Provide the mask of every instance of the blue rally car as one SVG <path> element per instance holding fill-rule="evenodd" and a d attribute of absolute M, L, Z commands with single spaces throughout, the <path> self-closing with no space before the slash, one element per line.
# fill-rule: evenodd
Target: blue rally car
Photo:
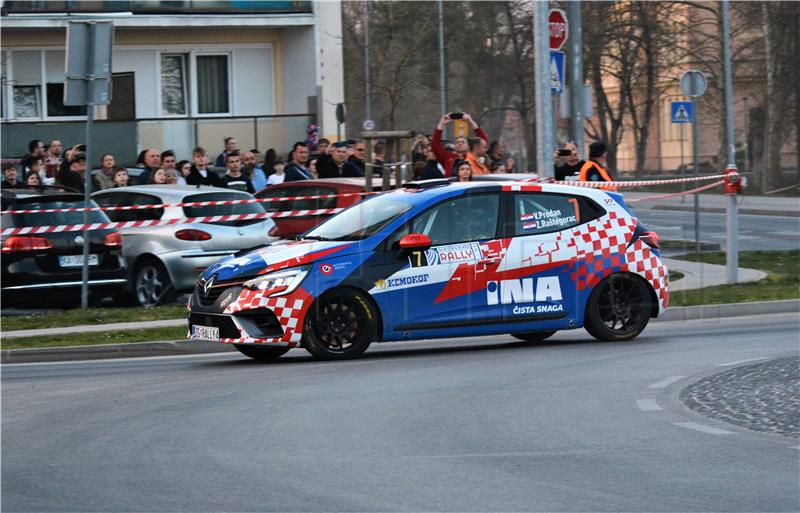
<path fill-rule="evenodd" d="M 618 193 L 578 187 L 517 182 L 485 182 L 453 183 L 442 179 L 408 183 L 401 189 L 369 198 L 339 213 L 295 241 L 280 241 L 233 255 L 209 267 L 202 275 L 190 299 L 189 338 L 233 344 L 241 353 L 256 359 L 273 359 L 300 345 L 318 359 L 340 359 L 361 355 L 373 341 L 384 341 L 503 334 L 529 341 L 543 340 L 559 330 L 583 327 L 598 340 L 619 341 L 634 339 L 668 304 L 668 270 L 659 257 L 658 236 L 638 221 Z"/>

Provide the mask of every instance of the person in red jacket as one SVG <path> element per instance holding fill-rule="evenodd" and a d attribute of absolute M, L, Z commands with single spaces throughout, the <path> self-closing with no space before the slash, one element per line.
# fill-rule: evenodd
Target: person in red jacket
<path fill-rule="evenodd" d="M 468 139 L 465 137 L 457 137 L 454 142 L 454 151 L 450 151 L 445 148 L 442 143 L 442 132 L 446 124 L 456 118 L 450 116 L 455 113 L 451 113 L 443 116 L 437 125 L 431 139 L 431 146 L 435 154 L 437 159 L 444 169 L 445 177 L 454 176 L 452 168 L 454 162 L 459 159 L 465 159 L 469 149 Z M 489 137 L 485 132 L 472 118 L 468 113 L 463 113 L 463 119 L 472 125 L 474 131 L 476 136 L 484 140 L 488 146 Z"/>

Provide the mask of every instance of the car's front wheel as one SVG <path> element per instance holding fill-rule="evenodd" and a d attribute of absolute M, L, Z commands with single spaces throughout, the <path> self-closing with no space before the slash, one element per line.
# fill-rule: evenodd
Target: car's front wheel
<path fill-rule="evenodd" d="M 604 341 L 625 341 L 633 339 L 641 333 L 648 324 L 652 307 L 652 300 L 647 285 L 641 277 L 632 274 L 618 273 L 609 276 L 599 282 L 592 292 L 587 303 L 585 318 L 585 329 L 596 339 Z"/>
<path fill-rule="evenodd" d="M 159 261 L 151 259 L 143 262 L 138 265 L 134 273 L 133 294 L 136 302 L 139 306 L 148 307 L 171 303 L 176 300 L 176 295 L 165 267 Z"/>
<path fill-rule="evenodd" d="M 511 333 L 511 336 L 523 341 L 532 342 L 537 342 L 545 340 L 557 332 L 554 330 L 552 331 L 523 332 Z"/>
<path fill-rule="evenodd" d="M 328 292 L 319 297 L 310 308 L 305 321 L 303 331 L 303 345 L 315 358 L 323 360 L 333 360 L 351 358 L 361 355 L 376 337 L 377 331 L 377 316 L 367 297 L 361 292 L 350 289 L 337 289 Z"/>
<path fill-rule="evenodd" d="M 274 361 L 291 349 L 288 347 L 279 346 L 267 347 L 250 344 L 234 344 L 235 348 L 244 355 L 259 361 Z"/>

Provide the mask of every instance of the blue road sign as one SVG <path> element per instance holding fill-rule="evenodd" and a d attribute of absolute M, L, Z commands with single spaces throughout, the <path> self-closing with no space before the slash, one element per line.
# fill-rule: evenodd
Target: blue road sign
<path fill-rule="evenodd" d="M 671 122 L 675 124 L 690 124 L 693 119 L 693 106 L 692 102 L 671 102 Z"/>
<path fill-rule="evenodd" d="M 565 75 L 565 53 L 558 51 L 550 51 L 550 71 L 551 93 L 560 94 L 563 90 Z"/>

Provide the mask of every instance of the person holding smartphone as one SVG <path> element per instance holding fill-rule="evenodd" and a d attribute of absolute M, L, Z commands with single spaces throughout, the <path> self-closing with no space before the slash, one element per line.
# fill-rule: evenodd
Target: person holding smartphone
<path fill-rule="evenodd" d="M 577 146 L 574 141 L 569 141 L 554 153 L 555 165 L 555 169 L 554 176 L 556 181 L 564 181 L 569 177 L 573 177 L 577 178 L 585 162 L 579 155 Z"/>
<path fill-rule="evenodd" d="M 484 145 L 488 145 L 489 137 L 481 127 L 480 128 L 468 113 L 456 112 L 452 112 L 442 117 L 437 125 L 431 139 L 431 146 L 435 154 L 437 159 L 445 171 L 446 176 L 451 176 L 453 164 L 458 159 L 466 159 L 470 149 L 468 139 L 462 136 L 456 137 L 454 143 L 454 151 L 447 150 L 442 143 L 442 132 L 446 124 L 455 119 L 463 119 L 471 124 L 476 136 L 484 141 Z"/>

